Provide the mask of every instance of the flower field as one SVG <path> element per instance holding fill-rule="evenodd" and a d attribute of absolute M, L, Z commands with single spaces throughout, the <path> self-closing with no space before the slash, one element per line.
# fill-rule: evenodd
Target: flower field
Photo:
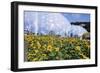
<path fill-rule="evenodd" d="M 26 34 L 28 35 L 24 35 L 24 55 L 25 61 L 31 62 L 34 61 L 42 61 L 57 60 L 66 60 L 81 59 L 89 59 L 90 57 L 90 42 L 84 39 L 82 40 L 78 39 L 80 38 L 65 37 L 54 36 L 46 35 L 37 35 L 37 36 L 33 34 Z"/>

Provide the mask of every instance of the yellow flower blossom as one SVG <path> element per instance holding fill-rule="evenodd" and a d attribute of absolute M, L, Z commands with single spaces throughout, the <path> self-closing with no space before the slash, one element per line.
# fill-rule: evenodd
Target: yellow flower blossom
<path fill-rule="evenodd" d="M 37 43 L 37 47 L 40 48 L 41 46 L 41 45 L 38 41 Z"/>
<path fill-rule="evenodd" d="M 48 55 L 45 54 L 41 54 L 45 57 Z"/>
<path fill-rule="evenodd" d="M 76 46 L 75 50 L 78 51 L 80 51 L 80 49 L 81 51 L 80 46 Z"/>
<path fill-rule="evenodd" d="M 55 48 L 56 51 L 59 51 L 59 48 Z"/>
<path fill-rule="evenodd" d="M 89 58 L 82 54 L 79 54 L 85 59 L 89 59 Z"/>
<path fill-rule="evenodd" d="M 48 45 L 47 48 L 48 51 L 52 51 L 52 46 L 50 45 Z"/>
<path fill-rule="evenodd" d="M 49 60 L 56 59 L 54 60 L 68 59 L 66 58 L 70 59 L 74 59 L 72 58 L 73 56 L 74 58 L 74 54 L 78 56 L 75 57 L 77 59 L 77 57 L 81 59 L 86 59 L 90 58 L 90 52 L 89 52 L 91 48 L 90 45 L 91 45 L 90 41 L 85 40 L 81 39 L 83 40 L 78 39 L 80 38 L 68 37 L 52 36 L 48 35 L 39 35 L 29 34 L 25 34 L 24 37 L 25 46 L 25 50 L 30 50 L 25 52 L 27 55 L 27 61 L 40 61 Z M 74 47 L 74 51 L 73 49 Z M 81 49 L 82 47 L 82 51 Z M 60 52 L 62 53 L 59 53 Z M 54 55 L 56 56 L 53 56 Z"/>
<path fill-rule="evenodd" d="M 46 44 L 41 47 L 44 49 L 46 49 Z"/>
<path fill-rule="evenodd" d="M 26 35 L 25 38 L 26 41 L 30 42 L 35 38 L 31 35 Z"/>
<path fill-rule="evenodd" d="M 40 50 L 35 50 L 35 53 L 38 53 L 39 51 Z"/>

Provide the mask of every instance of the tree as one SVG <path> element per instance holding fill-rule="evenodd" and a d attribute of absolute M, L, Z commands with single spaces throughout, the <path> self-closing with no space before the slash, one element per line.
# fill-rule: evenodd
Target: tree
<path fill-rule="evenodd" d="M 49 35 L 55 35 L 55 32 L 53 31 L 51 31 L 50 30 Z"/>

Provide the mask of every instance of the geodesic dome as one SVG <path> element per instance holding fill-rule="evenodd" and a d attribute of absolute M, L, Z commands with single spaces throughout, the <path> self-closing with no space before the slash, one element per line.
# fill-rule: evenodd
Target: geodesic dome
<path fill-rule="evenodd" d="M 79 37 L 83 35 L 83 34 L 87 32 L 86 29 L 80 26 L 76 25 L 71 25 L 68 19 L 67 20 L 67 16 L 66 18 L 62 13 L 55 13 L 51 12 L 53 13 L 49 12 L 37 12 L 27 11 L 23 14 L 25 14 L 24 17 L 24 29 L 30 31 L 28 32 L 32 32 L 36 34 L 37 34 L 37 33 L 45 35 L 52 31 L 54 34 L 64 36 L 73 36 L 71 35 L 76 36 L 77 35 Z"/>
<path fill-rule="evenodd" d="M 77 25 L 72 25 L 71 28 L 70 34 L 73 34 L 71 35 L 72 37 L 76 36 L 80 37 L 85 33 L 87 33 L 87 30 L 81 26 Z"/>

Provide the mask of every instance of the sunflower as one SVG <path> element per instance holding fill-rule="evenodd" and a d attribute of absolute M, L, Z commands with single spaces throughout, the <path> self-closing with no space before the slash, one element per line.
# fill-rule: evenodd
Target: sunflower
<path fill-rule="evenodd" d="M 76 46 L 75 50 L 77 51 L 81 51 L 81 50 L 80 46 Z"/>
<path fill-rule="evenodd" d="M 48 45 L 47 48 L 48 51 L 52 51 L 52 46 L 50 45 Z"/>
<path fill-rule="evenodd" d="M 59 50 L 58 46 L 57 48 L 55 48 L 56 51 L 60 51 Z"/>
<path fill-rule="evenodd" d="M 41 45 L 37 40 L 37 47 L 40 48 L 41 46 Z"/>

